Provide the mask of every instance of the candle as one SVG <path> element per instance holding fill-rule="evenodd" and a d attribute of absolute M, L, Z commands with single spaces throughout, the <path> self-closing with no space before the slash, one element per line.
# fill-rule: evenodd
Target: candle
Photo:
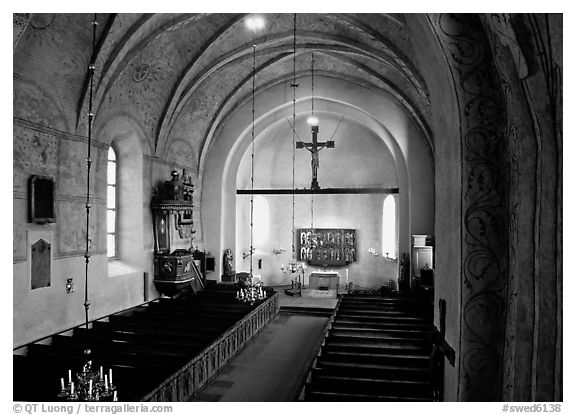
<path fill-rule="evenodd" d="M 90 397 L 92 394 L 92 388 L 93 382 L 92 384 L 92 379 L 90 379 L 89 384 L 89 389 L 88 393 Z"/>
<path fill-rule="evenodd" d="M 106 375 L 104 376 L 105 390 L 108 390 L 108 375 Z"/>
<path fill-rule="evenodd" d="M 349 280 L 348 278 L 349 276 L 348 272 L 349 272 L 348 268 L 346 268 L 346 282 L 347 284 Z"/>
<path fill-rule="evenodd" d="M 72 381 L 72 374 L 71 370 L 68 370 L 68 380 L 70 384 Z"/>
<path fill-rule="evenodd" d="M 109 369 L 109 380 L 111 386 L 113 383 L 112 373 L 112 369 Z"/>
<path fill-rule="evenodd" d="M 65 385 L 64 378 L 61 378 L 61 390 L 64 390 L 65 389 Z"/>
<path fill-rule="evenodd" d="M 104 376 L 103 373 L 103 366 L 100 366 L 100 380 L 102 380 Z"/>
<path fill-rule="evenodd" d="M 72 396 L 74 393 L 74 382 L 70 382 L 70 389 L 71 387 L 70 392 Z"/>
<path fill-rule="evenodd" d="M 116 401 L 114 402 L 118 401 L 117 395 L 117 391 L 114 391 L 113 396 L 113 401 Z"/>

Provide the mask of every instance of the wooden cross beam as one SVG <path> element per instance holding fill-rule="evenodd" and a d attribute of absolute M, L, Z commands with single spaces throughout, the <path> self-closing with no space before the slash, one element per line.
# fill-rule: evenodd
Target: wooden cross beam
<path fill-rule="evenodd" d="M 334 148 L 334 141 L 319 142 L 317 137 L 319 130 L 319 126 L 312 126 L 312 142 L 308 143 L 300 141 L 296 141 L 296 148 L 300 149 L 304 148 L 311 152 L 311 157 L 312 176 L 311 189 L 316 190 L 320 189 L 317 179 L 317 175 L 319 164 L 319 152 L 324 148 Z"/>
<path fill-rule="evenodd" d="M 303 189 L 297 188 L 295 189 L 237 189 L 236 193 L 239 195 L 247 195 L 251 194 L 258 195 L 280 195 L 301 194 L 399 194 L 399 188 L 333 188 L 311 189 Z"/>

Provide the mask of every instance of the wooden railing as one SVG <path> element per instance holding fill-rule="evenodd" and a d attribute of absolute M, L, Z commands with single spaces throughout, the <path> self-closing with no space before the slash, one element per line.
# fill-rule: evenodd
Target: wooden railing
<path fill-rule="evenodd" d="M 142 398 L 141 401 L 156 402 L 180 402 L 187 401 L 196 393 L 233 357 L 237 354 L 242 347 L 270 321 L 274 318 L 279 309 L 278 292 L 274 294 L 257 307 L 223 334 L 197 356 L 153 390 Z"/>

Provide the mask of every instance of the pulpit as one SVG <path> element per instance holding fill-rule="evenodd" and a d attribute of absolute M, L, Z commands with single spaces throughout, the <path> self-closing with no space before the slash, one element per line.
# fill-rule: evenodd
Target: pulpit
<path fill-rule="evenodd" d="M 151 206 L 153 214 L 154 246 L 154 282 L 157 289 L 164 295 L 173 296 L 185 288 L 188 287 L 195 291 L 201 290 L 205 284 L 195 262 L 195 256 L 191 249 L 194 232 L 192 214 L 193 204 L 192 200 L 193 186 L 190 178 L 184 170 L 181 178 L 177 170 L 172 170 L 172 180 L 166 181 L 156 188 Z"/>

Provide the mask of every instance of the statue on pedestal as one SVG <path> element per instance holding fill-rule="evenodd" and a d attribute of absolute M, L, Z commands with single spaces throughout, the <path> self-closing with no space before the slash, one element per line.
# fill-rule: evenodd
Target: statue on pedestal
<path fill-rule="evenodd" d="M 222 280 L 229 282 L 234 282 L 235 278 L 235 272 L 233 264 L 233 257 L 231 249 L 225 249 L 223 257 L 223 271 Z"/>

